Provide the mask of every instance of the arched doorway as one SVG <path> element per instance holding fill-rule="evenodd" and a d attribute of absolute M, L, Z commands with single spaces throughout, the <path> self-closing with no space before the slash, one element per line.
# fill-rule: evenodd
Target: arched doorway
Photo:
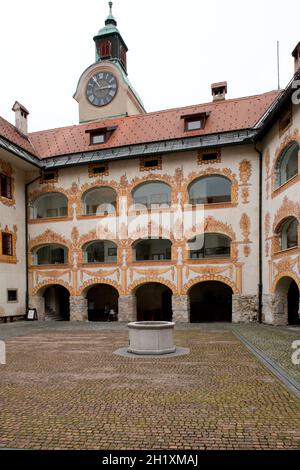
<path fill-rule="evenodd" d="M 224 283 L 217 281 L 206 281 L 196 284 L 189 290 L 190 306 L 190 323 L 211 322 L 230 322 L 232 319 L 232 289 Z"/>
<path fill-rule="evenodd" d="M 283 318 L 280 324 L 284 324 L 295 325 L 300 324 L 299 311 L 300 310 L 299 303 L 299 289 L 295 280 L 290 277 L 286 276 L 281 278 L 278 282 L 276 286 L 275 293 L 277 298 L 276 307 L 276 314 Z"/>
<path fill-rule="evenodd" d="M 45 303 L 45 320 L 70 321 L 70 305 L 69 301 L 70 295 L 69 291 L 63 286 L 59 285 L 51 285 L 46 288 L 43 294 L 44 299 Z"/>
<path fill-rule="evenodd" d="M 288 292 L 288 324 L 291 325 L 298 325 L 300 324 L 300 320 L 299 313 L 300 315 L 299 294 L 299 289 L 295 281 L 293 280 L 292 280 L 289 287 Z"/>
<path fill-rule="evenodd" d="M 93 286 L 89 289 L 87 293 L 88 307 L 88 321 L 95 321 L 104 322 L 109 320 L 109 313 L 112 309 L 117 315 L 118 311 L 118 301 L 119 295 L 117 289 L 110 285 L 104 284 L 98 284 Z"/>
<path fill-rule="evenodd" d="M 136 289 L 137 307 L 137 321 L 172 321 L 172 292 L 170 288 L 162 284 L 153 282 L 154 283 L 147 283 L 140 286 Z"/>

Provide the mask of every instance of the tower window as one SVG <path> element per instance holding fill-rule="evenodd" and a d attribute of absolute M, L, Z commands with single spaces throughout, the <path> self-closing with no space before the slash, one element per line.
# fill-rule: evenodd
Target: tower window
<path fill-rule="evenodd" d="M 106 57 L 111 56 L 111 52 L 112 46 L 111 41 L 107 40 L 106 40 L 100 43 L 100 57 Z"/>
<path fill-rule="evenodd" d="M 8 303 L 13 302 L 18 302 L 18 290 L 16 289 L 7 289 L 7 301 Z"/>
<path fill-rule="evenodd" d="M 126 52 L 125 48 L 122 45 L 120 48 L 120 60 L 124 67 L 126 68 L 127 63 Z"/>

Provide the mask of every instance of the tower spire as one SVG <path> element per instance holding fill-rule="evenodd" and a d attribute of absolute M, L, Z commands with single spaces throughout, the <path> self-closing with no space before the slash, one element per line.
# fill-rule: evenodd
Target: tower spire
<path fill-rule="evenodd" d="M 107 18 L 106 17 L 105 25 L 113 24 L 113 25 L 117 26 L 117 22 L 113 15 L 112 10 L 113 2 L 111 1 L 109 1 L 109 14 Z"/>

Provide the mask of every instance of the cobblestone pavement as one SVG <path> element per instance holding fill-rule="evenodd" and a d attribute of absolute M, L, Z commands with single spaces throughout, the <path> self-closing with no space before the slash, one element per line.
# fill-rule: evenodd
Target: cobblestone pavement
<path fill-rule="evenodd" d="M 38 328 L 15 324 L 0 327 L 0 337 L 6 337 L 7 365 L 0 365 L 0 448 L 60 449 L 300 449 L 300 403 L 244 346 L 229 329 L 209 327 L 178 328 L 176 332 L 176 345 L 191 349 L 190 355 L 171 358 L 122 358 L 111 353 L 127 344 L 128 337 L 125 325 L 86 326 L 44 325 Z"/>

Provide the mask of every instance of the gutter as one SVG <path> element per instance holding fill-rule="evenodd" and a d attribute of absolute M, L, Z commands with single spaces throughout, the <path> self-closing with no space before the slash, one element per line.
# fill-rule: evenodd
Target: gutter
<path fill-rule="evenodd" d="M 28 188 L 29 186 L 40 178 L 40 175 L 32 180 L 25 184 L 25 258 L 26 280 L 26 314 L 29 308 L 29 275 L 28 256 L 29 252 L 28 251 L 29 247 L 28 240 Z"/>
<path fill-rule="evenodd" d="M 258 295 L 258 323 L 262 323 L 262 297 L 263 290 L 262 267 L 262 251 L 263 247 L 262 238 L 263 235 L 262 230 L 262 177 L 262 153 L 257 147 L 254 141 L 254 150 L 258 153 L 259 159 L 259 219 L 258 223 L 259 227 L 259 272 Z"/>

